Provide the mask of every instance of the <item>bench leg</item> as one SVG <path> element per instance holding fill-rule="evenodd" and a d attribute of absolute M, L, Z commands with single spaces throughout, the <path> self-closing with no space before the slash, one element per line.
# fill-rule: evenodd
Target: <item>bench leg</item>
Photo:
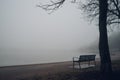
<path fill-rule="evenodd" d="M 79 67 L 81 70 L 80 61 L 79 63 Z"/>
<path fill-rule="evenodd" d="M 90 66 L 90 62 L 89 60 L 88 66 Z"/>
<path fill-rule="evenodd" d="M 96 61 L 94 61 L 95 67 L 96 65 Z"/>
<path fill-rule="evenodd" d="M 74 60 L 73 62 L 73 70 L 74 68 Z"/>

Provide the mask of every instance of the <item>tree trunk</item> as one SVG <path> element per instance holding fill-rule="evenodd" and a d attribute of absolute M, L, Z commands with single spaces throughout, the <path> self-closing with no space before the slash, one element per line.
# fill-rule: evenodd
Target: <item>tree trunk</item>
<path fill-rule="evenodd" d="M 109 79 L 109 78 L 112 73 L 111 61 L 109 49 L 108 42 L 107 28 L 107 24 L 106 19 L 107 21 L 107 13 L 108 5 L 107 1 L 109 0 L 99 0 L 99 31 L 100 35 L 99 42 L 99 51 L 101 60 L 101 64 L 100 68 L 102 76 L 103 79 L 101 80 L 109 80 L 112 78 Z"/>

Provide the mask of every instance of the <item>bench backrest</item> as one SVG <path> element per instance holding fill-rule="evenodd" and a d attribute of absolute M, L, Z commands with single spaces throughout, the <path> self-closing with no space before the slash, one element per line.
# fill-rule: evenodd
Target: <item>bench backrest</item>
<path fill-rule="evenodd" d="M 94 61 L 95 60 L 95 56 L 97 55 L 80 55 L 79 60 L 79 61 L 83 62 L 81 61 Z"/>

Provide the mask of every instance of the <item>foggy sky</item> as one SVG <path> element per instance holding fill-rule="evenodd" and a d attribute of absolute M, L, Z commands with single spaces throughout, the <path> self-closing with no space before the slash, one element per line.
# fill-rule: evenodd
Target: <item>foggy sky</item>
<path fill-rule="evenodd" d="M 95 41 L 98 37 L 98 30 L 96 26 L 93 25 L 95 24 L 90 24 L 85 17 L 80 13 L 83 13 L 79 10 L 77 5 L 75 4 L 70 3 L 69 1 L 65 3 L 62 7 L 53 13 L 52 14 L 48 14 L 47 12 L 36 6 L 40 2 L 45 1 L 43 0 L 0 0 L 0 50 L 2 51 L 0 54 L 0 55 L 4 53 L 5 55 L 5 52 L 3 51 L 10 50 L 32 50 L 30 49 L 37 50 L 77 50 L 86 46 Z"/>
<path fill-rule="evenodd" d="M 70 49 L 74 48 L 79 48 L 83 46 L 88 44 L 96 39 L 97 33 L 97 28 L 96 28 L 84 19 L 84 16 L 81 15 L 81 11 L 78 9 L 76 4 L 67 3 L 67 5 L 64 4 L 63 7 L 53 13 L 49 15 L 48 13 L 43 10 L 37 7 L 36 6 L 40 0 L 0 0 L 0 12 L 1 10 L 0 17 L 0 36 L 1 38 L 0 45 L 1 43 L 0 48 L 29 48 L 48 49 L 66 49 L 64 48 Z"/>

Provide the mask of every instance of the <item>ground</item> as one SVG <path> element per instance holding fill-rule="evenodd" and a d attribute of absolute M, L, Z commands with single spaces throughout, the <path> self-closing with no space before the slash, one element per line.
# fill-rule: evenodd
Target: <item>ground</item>
<path fill-rule="evenodd" d="M 28 65 L 14 66 L 4 67 L 0 67 L 0 80 L 100 80 L 100 63 L 98 59 L 97 62 L 97 66 L 95 67 L 87 68 L 79 70 L 81 69 L 74 69 L 73 71 L 72 65 L 72 61 L 62 62 L 53 63 L 43 64 L 38 64 Z M 112 61 L 113 73 L 113 80 L 120 80 L 120 61 L 117 55 L 116 57 L 114 57 Z"/>

